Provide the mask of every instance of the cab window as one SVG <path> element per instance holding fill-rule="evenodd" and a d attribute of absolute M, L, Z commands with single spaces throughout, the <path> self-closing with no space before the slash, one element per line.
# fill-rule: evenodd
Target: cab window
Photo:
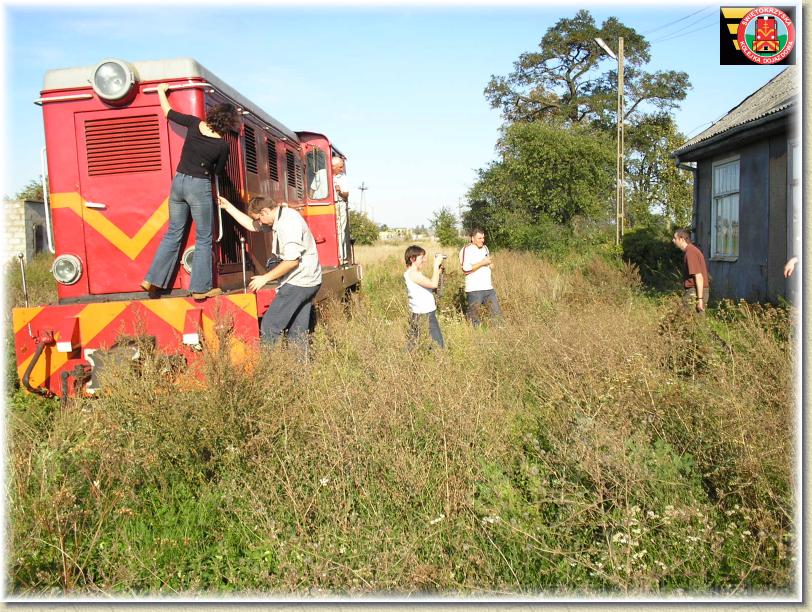
<path fill-rule="evenodd" d="M 322 200 L 329 198 L 329 181 L 327 167 L 327 161 L 325 153 L 320 149 L 311 149 L 307 154 L 306 158 L 308 193 L 309 199 L 314 200 Z"/>

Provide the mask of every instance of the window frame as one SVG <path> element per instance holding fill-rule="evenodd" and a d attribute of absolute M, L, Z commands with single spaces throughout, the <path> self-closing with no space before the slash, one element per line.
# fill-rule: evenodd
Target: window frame
<path fill-rule="evenodd" d="M 317 146 L 311 146 L 305 155 L 304 174 L 305 190 L 307 194 L 307 203 L 314 205 L 323 206 L 332 204 L 331 171 L 328 165 L 329 156 L 323 149 Z M 318 198 L 310 197 L 309 193 L 312 180 L 309 175 L 309 165 L 308 160 L 311 153 L 315 160 L 320 153 L 324 163 L 325 176 L 327 181 L 326 190 L 326 195 L 322 198 Z"/>
<path fill-rule="evenodd" d="M 741 163 L 740 155 L 736 155 L 717 160 L 712 163 L 711 176 L 710 228 L 711 239 L 710 252 L 710 260 L 717 261 L 735 262 L 739 259 L 741 234 L 740 229 L 740 205 L 741 183 Z M 738 238 L 735 242 L 737 248 L 735 253 L 729 253 L 719 252 L 717 246 L 717 209 L 719 200 L 736 195 L 735 210 L 735 217 L 737 228 Z M 737 170 L 737 184 L 735 188 L 725 191 L 717 191 L 716 180 L 716 168 L 736 164 Z"/>

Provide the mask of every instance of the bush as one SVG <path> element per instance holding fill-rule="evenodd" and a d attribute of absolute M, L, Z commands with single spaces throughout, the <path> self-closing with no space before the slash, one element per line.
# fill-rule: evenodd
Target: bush
<path fill-rule="evenodd" d="M 443 247 L 460 247 L 465 243 L 459 235 L 457 228 L 457 217 L 449 208 L 444 207 L 435 213 L 431 221 L 431 225 L 437 239 Z"/>
<path fill-rule="evenodd" d="M 356 245 L 372 245 L 379 239 L 379 227 L 365 214 L 361 212 L 349 210 L 349 225 L 351 237 Z"/>
<path fill-rule="evenodd" d="M 648 227 L 643 227 L 631 230 L 625 233 L 622 240 L 623 259 L 635 265 L 639 268 L 642 281 L 647 285 L 657 289 L 674 289 L 679 280 L 683 254 L 671 243 L 671 236 L 665 230 L 659 230 Z"/>

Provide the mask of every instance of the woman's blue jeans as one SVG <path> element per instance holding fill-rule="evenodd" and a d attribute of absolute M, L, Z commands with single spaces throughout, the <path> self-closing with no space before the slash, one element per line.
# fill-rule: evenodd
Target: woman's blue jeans
<path fill-rule="evenodd" d="M 158 287 L 167 288 L 176 267 L 190 212 L 196 228 L 195 247 L 193 257 L 190 290 L 195 293 L 204 293 L 212 288 L 212 241 L 213 203 L 210 179 L 194 177 L 178 172 L 172 182 L 169 204 L 169 221 L 168 228 L 162 239 L 145 280 Z"/>

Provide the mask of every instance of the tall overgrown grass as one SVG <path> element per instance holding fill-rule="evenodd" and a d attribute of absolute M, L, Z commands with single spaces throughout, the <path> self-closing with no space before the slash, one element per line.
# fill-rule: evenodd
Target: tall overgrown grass
<path fill-rule="evenodd" d="M 787 594 L 796 588 L 794 400 L 791 394 L 790 324 L 786 310 L 727 303 L 703 320 L 680 313 L 678 297 L 657 300 L 641 295 L 636 269 L 596 258 L 574 266 L 554 265 L 531 254 L 499 252 L 493 274 L 507 325 L 471 329 L 460 312 L 462 277 L 451 265 L 439 313 L 448 349 L 405 352 L 406 311 L 400 251 L 366 266 L 363 290 L 347 304 L 328 304 L 313 340 L 313 359 L 304 365 L 284 349 L 272 351 L 238 365 L 226 359 L 228 337 L 206 347 L 196 374 L 178 370 L 168 358 L 148 353 L 141 363 L 108 370 L 100 397 L 60 405 L 17 393 L 10 398 L 8 509 L 11 539 L 7 563 L 11 590 L 18 596 L 61 594 L 175 595 L 191 592 L 338 594 L 588 595 Z"/>

